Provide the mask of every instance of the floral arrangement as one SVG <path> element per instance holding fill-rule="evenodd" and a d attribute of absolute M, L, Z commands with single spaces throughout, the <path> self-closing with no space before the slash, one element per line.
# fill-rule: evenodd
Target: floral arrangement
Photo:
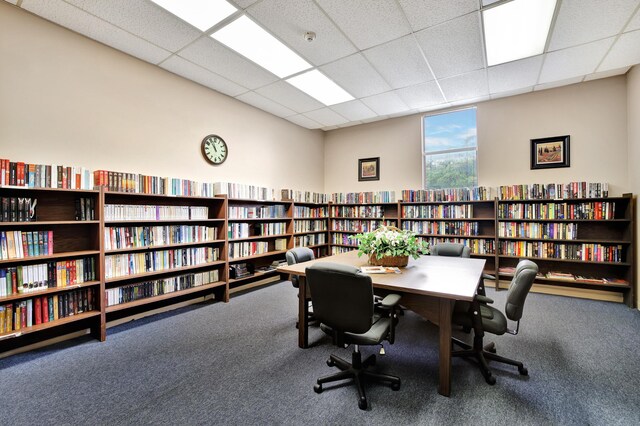
<path fill-rule="evenodd" d="M 365 254 L 378 259 L 385 257 L 410 256 L 416 259 L 422 254 L 429 254 L 429 247 L 427 241 L 421 241 L 413 232 L 406 230 L 401 230 L 392 226 L 382 226 L 371 232 L 357 234 L 348 238 L 358 241 L 358 256 Z"/>

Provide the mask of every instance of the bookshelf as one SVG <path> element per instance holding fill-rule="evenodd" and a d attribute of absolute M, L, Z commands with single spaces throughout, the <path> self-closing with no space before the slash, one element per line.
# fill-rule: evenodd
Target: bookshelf
<path fill-rule="evenodd" d="M 278 201 L 232 198 L 228 198 L 228 223 L 227 227 L 229 274 L 229 284 L 230 292 L 236 292 L 258 285 L 257 281 L 277 276 L 276 266 L 285 261 L 285 254 L 287 250 L 293 247 L 293 201 Z"/>
<path fill-rule="evenodd" d="M 411 231 L 432 245 L 442 242 L 448 242 L 461 243 L 470 247 L 472 257 L 480 257 L 486 259 L 485 273 L 495 274 L 497 262 L 496 249 L 497 244 L 496 235 L 496 200 L 438 201 L 400 201 L 400 229 Z"/>
<path fill-rule="evenodd" d="M 335 254 L 353 250 L 357 248 L 357 242 L 348 238 L 359 233 L 372 231 L 383 225 L 390 226 L 398 226 L 398 202 L 386 202 L 354 203 L 329 203 L 330 220 L 329 231 L 330 253 Z"/>
<path fill-rule="evenodd" d="M 101 203 L 100 192 L 93 190 L 0 186 L 0 197 L 2 203 L 0 229 L 0 352 L 9 352 L 20 347 L 73 332 L 89 329 L 92 336 L 101 341 L 105 341 L 105 327 L 102 297 L 103 285 L 100 260 L 102 239 L 100 230 L 101 222 Z"/>
<path fill-rule="evenodd" d="M 213 294 L 216 300 L 229 302 L 227 267 L 226 213 L 227 201 L 225 197 L 176 196 L 127 192 L 112 192 L 105 189 L 103 193 L 104 217 L 102 232 L 104 236 L 103 253 L 106 313 L 108 321 L 114 320 L 185 300 L 194 296 Z"/>
<path fill-rule="evenodd" d="M 499 278 L 510 279 L 513 268 L 521 257 L 536 261 L 540 269 L 536 283 L 539 287 L 563 294 L 562 288 L 571 295 L 595 294 L 606 300 L 621 301 L 632 307 L 635 303 L 634 264 L 635 260 L 634 227 L 634 203 L 631 195 L 627 194 L 621 197 L 535 200 L 498 200 L 497 213 Z"/>
<path fill-rule="evenodd" d="M 294 201 L 293 206 L 293 247 L 308 247 L 312 249 L 316 258 L 322 257 L 328 255 L 328 235 L 329 207 L 328 203 L 323 203 L 301 202 Z"/>

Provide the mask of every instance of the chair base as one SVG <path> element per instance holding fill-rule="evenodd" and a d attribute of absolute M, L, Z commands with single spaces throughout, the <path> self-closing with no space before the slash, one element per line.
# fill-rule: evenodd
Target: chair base
<path fill-rule="evenodd" d="M 477 360 L 481 372 L 486 382 L 491 385 L 495 384 L 497 380 L 493 376 L 488 365 L 488 360 L 495 361 L 515 366 L 517 367 L 520 374 L 526 376 L 528 375 L 528 371 L 524 366 L 522 362 L 517 361 L 497 355 L 495 345 L 493 342 L 483 346 L 482 338 L 474 337 L 474 345 L 472 346 L 456 338 L 452 338 L 453 343 L 463 348 L 461 351 L 453 351 L 451 355 L 455 357 L 469 358 L 472 357 Z"/>
<path fill-rule="evenodd" d="M 320 394 L 323 390 L 322 384 L 348 379 L 352 379 L 358 391 L 358 405 L 360 409 L 364 410 L 368 407 L 368 403 L 364 388 L 364 378 L 378 383 L 389 384 L 392 390 L 396 391 L 400 389 L 401 381 L 399 377 L 374 372 L 366 369 L 370 366 L 375 365 L 375 355 L 370 355 L 363 363 L 361 359 L 361 354 L 357 349 L 352 354 L 352 364 L 339 357 L 331 354 L 326 364 L 331 367 L 335 366 L 342 370 L 337 373 L 319 378 L 314 386 L 314 391 Z"/>

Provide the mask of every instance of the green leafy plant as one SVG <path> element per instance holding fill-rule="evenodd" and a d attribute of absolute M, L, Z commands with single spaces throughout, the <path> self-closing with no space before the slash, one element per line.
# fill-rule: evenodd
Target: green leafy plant
<path fill-rule="evenodd" d="M 406 230 L 400 230 L 394 227 L 383 226 L 371 232 L 357 234 L 348 238 L 358 241 L 358 256 L 364 254 L 371 255 L 375 255 L 377 259 L 387 256 L 410 256 L 416 259 L 422 254 L 429 254 L 429 246 L 427 242 L 419 239 L 413 232 Z"/>

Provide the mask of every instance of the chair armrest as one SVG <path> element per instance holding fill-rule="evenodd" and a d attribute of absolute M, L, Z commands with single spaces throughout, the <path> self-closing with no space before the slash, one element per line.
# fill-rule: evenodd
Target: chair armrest
<path fill-rule="evenodd" d="M 391 308 L 395 306 L 400 302 L 401 296 L 396 294 L 388 294 L 381 302 L 381 307 L 386 308 Z"/>
<path fill-rule="evenodd" d="M 494 300 L 486 296 L 478 294 L 475 298 L 479 303 L 486 304 L 490 304 L 494 303 Z"/>

